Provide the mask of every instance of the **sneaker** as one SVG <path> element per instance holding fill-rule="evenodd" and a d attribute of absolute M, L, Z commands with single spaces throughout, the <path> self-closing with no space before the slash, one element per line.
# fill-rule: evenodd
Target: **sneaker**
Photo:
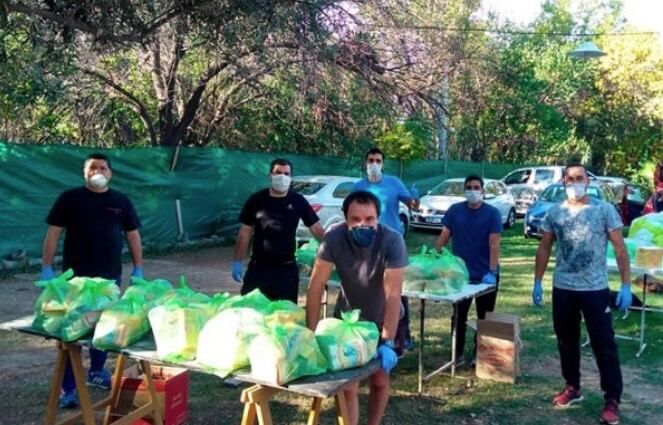
<path fill-rule="evenodd" d="M 110 372 L 106 369 L 102 369 L 101 371 L 95 371 L 89 370 L 87 377 L 87 382 L 88 386 L 97 387 L 108 391 L 111 387 L 111 376 Z"/>
<path fill-rule="evenodd" d="M 565 408 L 570 406 L 575 403 L 582 401 L 583 397 L 580 391 L 569 385 L 567 385 L 562 391 L 553 398 L 553 406 Z"/>
<path fill-rule="evenodd" d="M 619 423 L 619 419 L 618 402 L 612 399 L 610 399 L 605 402 L 600 418 L 601 422 L 607 424 L 611 425 L 615 425 Z"/>
<path fill-rule="evenodd" d="M 76 390 L 74 390 L 68 393 L 62 391 L 59 397 L 59 407 L 63 409 L 75 409 L 78 405 L 78 398 Z"/>

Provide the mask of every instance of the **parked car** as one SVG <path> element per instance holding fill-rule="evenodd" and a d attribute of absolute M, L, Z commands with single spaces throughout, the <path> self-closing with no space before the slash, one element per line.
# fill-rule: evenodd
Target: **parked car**
<path fill-rule="evenodd" d="M 614 195 L 614 203 L 618 206 L 621 218 L 625 226 L 629 226 L 633 220 L 641 216 L 648 199 L 651 195 L 651 191 L 647 188 L 633 183 L 624 178 L 620 177 L 598 176 L 597 179 L 606 184 L 611 188 Z"/>
<path fill-rule="evenodd" d="M 355 183 L 360 178 L 341 176 L 319 175 L 314 175 L 310 176 L 294 176 L 291 185 L 292 190 L 304 196 L 310 204 L 320 219 L 320 223 L 325 230 L 330 226 L 334 224 L 345 220 L 342 210 L 342 204 L 345 197 L 350 194 Z M 297 229 L 296 236 L 299 242 L 309 240 L 312 236 L 308 228 L 300 221 Z M 408 207 L 400 202 L 399 209 L 399 216 L 403 225 L 404 231 L 407 231 L 409 224 L 409 218 Z"/>
<path fill-rule="evenodd" d="M 525 216 L 523 226 L 525 238 L 532 237 L 539 238 L 542 236 L 541 225 L 545 216 L 552 206 L 567 199 L 564 186 L 560 182 L 549 186 L 543 191 L 536 201 L 529 208 Z M 591 181 L 586 191 L 588 195 L 600 200 L 612 203 L 612 194 L 605 188 Z"/>
<path fill-rule="evenodd" d="M 561 182 L 565 166 L 537 166 L 535 167 L 527 167 L 514 170 L 501 179 L 503 183 L 510 187 L 516 202 L 516 212 L 518 216 L 523 216 L 534 202 L 540 193 L 551 184 Z M 588 171 L 590 180 L 595 180 L 596 176 L 592 173 Z"/>
<path fill-rule="evenodd" d="M 410 226 L 417 228 L 427 228 L 442 229 L 442 219 L 451 205 L 465 200 L 464 193 L 464 178 L 453 178 L 445 180 L 436 186 L 421 198 L 419 211 L 410 211 Z M 514 226 L 516 218 L 515 201 L 508 187 L 500 181 L 491 179 L 484 179 L 484 201 L 498 209 L 502 217 L 502 221 L 506 229 Z"/>

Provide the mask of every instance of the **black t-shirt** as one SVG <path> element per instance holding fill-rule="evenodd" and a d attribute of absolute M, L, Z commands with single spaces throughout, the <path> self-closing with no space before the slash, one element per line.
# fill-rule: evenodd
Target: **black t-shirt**
<path fill-rule="evenodd" d="M 102 193 L 95 193 L 84 187 L 67 190 L 59 196 L 46 219 L 47 224 L 65 228 L 63 259 L 63 269 L 72 268 L 77 276 L 100 277 L 111 279 L 120 279 L 122 270 L 121 256 L 125 232 L 135 230 L 141 225 L 133 206 L 127 196 L 117 191 L 110 189 Z"/>
<path fill-rule="evenodd" d="M 268 189 L 264 189 L 251 195 L 244 205 L 239 217 L 239 221 L 246 225 L 254 227 L 252 259 L 263 263 L 275 265 L 294 260 L 296 231 L 300 218 L 308 228 L 320 220 L 306 199 L 301 195 L 290 190 L 285 197 L 271 197 Z"/>

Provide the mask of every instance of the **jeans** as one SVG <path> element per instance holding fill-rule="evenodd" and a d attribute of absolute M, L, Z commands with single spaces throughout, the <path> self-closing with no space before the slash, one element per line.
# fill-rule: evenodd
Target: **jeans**
<path fill-rule="evenodd" d="M 580 326 L 581 314 L 584 319 L 593 352 L 598 366 L 600 377 L 600 385 L 606 399 L 613 399 L 619 402 L 623 386 L 617 347 L 612 326 L 612 317 L 609 305 L 609 290 L 587 291 L 576 291 L 553 288 L 553 323 L 558 342 L 562 373 L 567 385 L 580 389 Z"/>
<path fill-rule="evenodd" d="M 456 333 L 456 359 L 460 359 L 464 353 L 465 343 L 465 337 L 467 325 L 468 314 L 472 303 L 472 299 L 467 299 L 454 304 L 454 309 L 451 321 L 451 330 L 453 331 L 456 321 L 456 315 L 458 315 L 457 319 L 458 327 Z M 493 312 L 496 302 L 497 294 L 499 287 L 500 277 L 498 273 L 496 280 L 496 290 L 490 293 L 480 296 L 475 299 L 476 309 L 478 319 L 483 320 L 486 316 L 486 312 Z M 476 334 L 475 332 L 473 353 L 476 354 Z M 477 281 L 471 281 L 467 284 L 477 284 L 482 283 Z"/>

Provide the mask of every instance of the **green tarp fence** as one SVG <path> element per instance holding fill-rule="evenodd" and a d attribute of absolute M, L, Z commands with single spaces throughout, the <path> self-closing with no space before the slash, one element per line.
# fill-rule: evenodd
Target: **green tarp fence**
<path fill-rule="evenodd" d="M 217 148 L 181 148 L 176 151 L 172 148 L 92 149 L 66 145 L 41 145 L 0 143 L 0 256 L 6 256 L 17 250 L 25 250 L 29 257 L 41 257 L 41 245 L 46 229 L 44 220 L 57 196 L 64 190 L 82 185 L 82 168 L 84 159 L 89 153 L 98 152 L 106 154 L 112 161 L 113 175 L 111 187 L 126 193 L 133 202 L 142 222 L 141 234 L 146 247 L 166 247 L 185 235 L 190 239 L 197 239 L 215 233 L 232 233 L 236 228 L 240 208 L 251 193 L 268 185 L 269 162 L 276 157 L 284 157 L 293 162 L 294 176 L 326 174 L 331 175 L 362 176 L 362 158 L 346 158 L 234 151 Z M 461 177 L 474 173 L 490 178 L 500 178 L 517 166 L 504 164 L 485 164 L 455 161 L 449 161 L 446 167 L 442 161 L 387 161 L 384 169 L 387 173 L 401 176 L 407 187 L 415 182 L 422 194 L 444 179 L 450 177 Z"/>

